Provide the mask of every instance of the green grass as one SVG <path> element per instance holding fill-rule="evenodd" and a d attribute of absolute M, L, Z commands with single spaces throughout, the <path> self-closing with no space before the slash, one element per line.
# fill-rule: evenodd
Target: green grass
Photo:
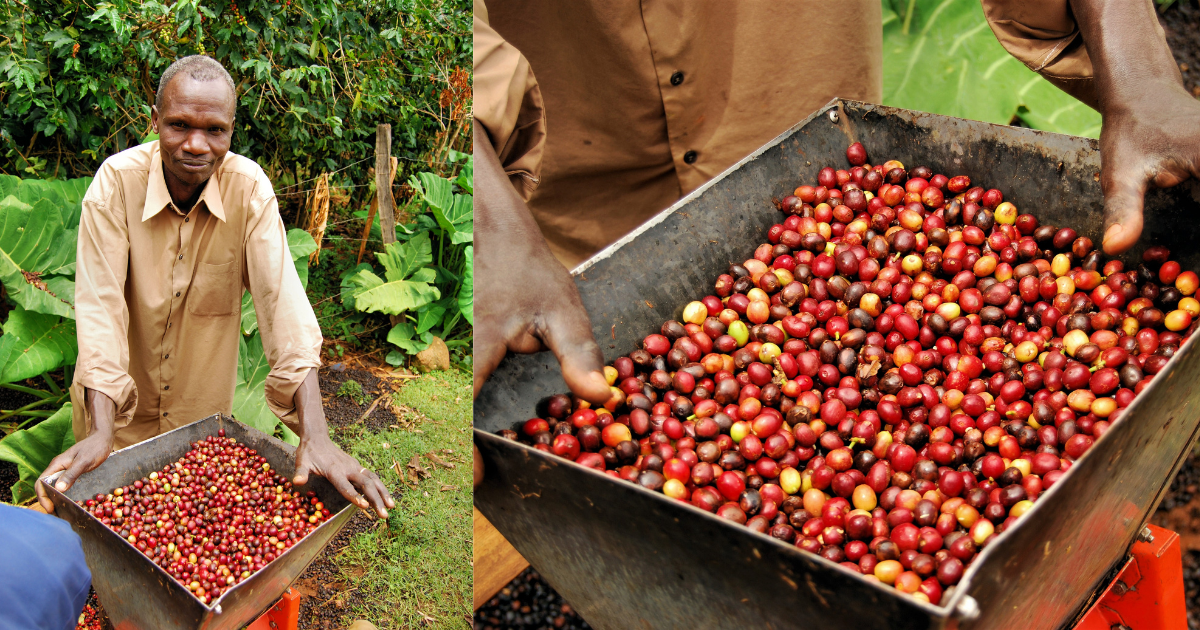
<path fill-rule="evenodd" d="M 357 535 L 337 559 L 348 585 L 363 595 L 364 606 L 347 612 L 345 623 L 361 617 L 375 623 L 381 630 L 417 627 L 463 629 L 471 614 L 472 489 L 470 475 L 471 388 L 469 375 L 454 370 L 426 375 L 403 387 L 396 395 L 396 402 L 414 409 L 426 418 L 414 421 L 413 430 L 391 429 L 375 434 L 356 427 L 339 434 L 341 441 L 352 446 L 347 451 L 382 476 L 389 489 L 403 486 L 393 466 L 393 459 L 403 472 L 414 455 L 420 455 L 420 462 L 433 476 L 420 481 L 416 488 L 405 485 L 386 526 Z M 423 456 L 431 452 L 455 467 L 448 470 Z"/>

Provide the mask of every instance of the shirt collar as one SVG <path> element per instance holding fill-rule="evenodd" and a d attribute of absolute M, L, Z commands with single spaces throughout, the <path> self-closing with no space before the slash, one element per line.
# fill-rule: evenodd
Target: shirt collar
<path fill-rule="evenodd" d="M 160 149 L 157 140 L 151 150 L 151 157 L 145 202 L 141 220 L 145 222 L 156 215 L 173 202 L 165 181 Z M 203 203 L 213 215 L 223 222 L 226 220 L 218 182 L 221 169 L 219 165 L 205 185 L 197 204 Z"/>

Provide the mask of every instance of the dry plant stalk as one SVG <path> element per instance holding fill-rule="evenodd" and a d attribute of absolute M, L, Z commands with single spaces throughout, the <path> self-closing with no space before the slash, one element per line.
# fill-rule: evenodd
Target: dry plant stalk
<path fill-rule="evenodd" d="M 310 256 L 310 264 L 319 264 L 319 256 L 326 227 L 330 203 L 329 174 L 325 173 L 318 177 L 314 190 L 309 196 L 307 205 L 308 215 L 308 222 L 306 229 L 316 242 L 317 248 Z"/>

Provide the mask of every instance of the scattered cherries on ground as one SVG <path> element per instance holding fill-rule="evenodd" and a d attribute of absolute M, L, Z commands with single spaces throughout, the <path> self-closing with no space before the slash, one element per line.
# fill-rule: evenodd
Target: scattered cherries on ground
<path fill-rule="evenodd" d="M 225 436 L 224 430 L 193 444 L 191 449 L 177 461 L 113 492 L 77 502 L 87 511 L 151 559 L 206 605 L 272 561 L 331 516 L 329 511 L 313 492 L 294 491 L 290 481 L 274 471 L 268 462 L 253 449 Z"/>
<path fill-rule="evenodd" d="M 604 368 L 613 396 L 602 408 L 561 394 L 543 401 L 537 417 L 501 434 L 690 504 L 813 553 L 936 605 L 982 549 L 1020 517 L 1101 437 L 1193 332 L 1200 312 L 1196 272 L 1184 271 L 1161 245 L 1147 248 L 1135 270 L 1103 258 L 1090 239 L 1020 212 L 999 190 L 973 186 L 967 176 L 947 177 L 921 165 L 908 171 L 898 160 L 871 167 L 861 143 L 846 150 L 851 169 L 822 168 L 816 185 L 802 185 L 775 204 L 786 215 L 750 257 L 716 278 L 713 293 L 683 307 L 682 321 L 667 321 L 635 350 Z"/>

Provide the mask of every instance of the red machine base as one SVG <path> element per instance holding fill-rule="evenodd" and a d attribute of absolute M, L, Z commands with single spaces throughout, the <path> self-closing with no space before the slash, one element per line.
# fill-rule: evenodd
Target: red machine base
<path fill-rule="evenodd" d="M 1180 538 L 1175 532 L 1148 524 L 1153 537 L 1150 542 L 1135 542 L 1131 550 L 1131 556 L 1119 575 L 1093 605 L 1074 630 L 1186 630 L 1187 622 Z"/>
<path fill-rule="evenodd" d="M 297 630 L 298 622 L 300 600 L 300 594 L 289 588 L 275 605 L 260 617 L 247 626 L 245 630 Z"/>

